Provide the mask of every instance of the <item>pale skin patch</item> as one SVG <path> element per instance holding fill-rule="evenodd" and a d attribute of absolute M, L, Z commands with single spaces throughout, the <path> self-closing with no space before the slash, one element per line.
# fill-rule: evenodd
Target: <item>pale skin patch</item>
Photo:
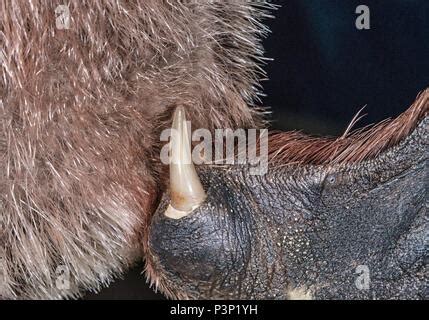
<path fill-rule="evenodd" d="M 287 293 L 287 299 L 290 300 L 313 300 L 312 291 L 304 287 L 297 287 L 299 288 L 294 288 L 289 290 Z"/>
<path fill-rule="evenodd" d="M 165 213 L 166 216 L 172 219 L 180 219 L 186 216 L 191 212 L 189 211 L 183 211 L 175 209 L 173 206 L 169 205 Z"/>

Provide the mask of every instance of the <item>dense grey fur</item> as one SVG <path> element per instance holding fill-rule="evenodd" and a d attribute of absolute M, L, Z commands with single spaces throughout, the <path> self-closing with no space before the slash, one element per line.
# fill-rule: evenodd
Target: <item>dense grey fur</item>
<path fill-rule="evenodd" d="M 7 0 L 0 3 L 0 53 L 2 58 L 0 70 L 0 192 L 2 280 L 0 290 L 1 298 L 49 298 L 78 297 L 84 289 L 97 290 L 108 283 L 142 253 L 141 243 L 160 184 L 161 169 L 158 160 L 159 132 L 170 125 L 171 111 L 182 104 L 189 112 L 194 125 L 212 129 L 216 127 L 250 127 L 260 122 L 258 110 L 247 107 L 257 99 L 258 80 L 262 72 L 258 64 L 263 57 L 259 38 L 268 31 L 258 21 L 264 16 L 267 5 L 245 1 L 169 1 L 151 0 L 129 1 L 69 1 L 70 25 L 68 29 L 57 28 L 58 18 L 54 10 L 65 1 L 23 1 Z M 70 273 L 70 290 L 63 283 L 64 269 Z"/>

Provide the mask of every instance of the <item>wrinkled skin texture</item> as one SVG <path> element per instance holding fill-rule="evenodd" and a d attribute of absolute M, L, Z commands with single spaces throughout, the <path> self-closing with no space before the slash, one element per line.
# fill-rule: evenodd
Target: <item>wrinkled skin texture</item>
<path fill-rule="evenodd" d="M 169 219 L 163 215 L 170 198 L 166 195 L 153 219 L 150 234 L 152 259 L 159 276 L 159 283 L 172 297 L 189 298 L 225 298 L 268 299 L 304 298 L 325 299 L 376 299 L 397 298 L 406 299 L 427 298 L 427 260 L 429 251 L 428 240 L 428 191 L 429 119 L 427 116 L 406 140 L 372 160 L 352 165 L 340 165 L 304 166 L 300 165 L 272 166 L 266 176 L 251 176 L 247 167 L 201 167 L 200 175 L 208 194 L 207 201 L 188 216 L 179 220 Z M 358 265 L 369 268 L 370 283 L 368 289 L 361 289 L 355 284 L 359 275 Z"/>

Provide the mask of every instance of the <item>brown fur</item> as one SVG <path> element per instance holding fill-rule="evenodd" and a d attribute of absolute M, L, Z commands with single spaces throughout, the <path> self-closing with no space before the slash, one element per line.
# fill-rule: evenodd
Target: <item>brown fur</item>
<path fill-rule="evenodd" d="M 2 298 L 51 298 L 76 297 L 85 289 L 97 290 L 126 268 L 141 251 L 139 244 L 158 191 L 157 183 L 160 172 L 158 163 L 159 131 L 169 126 L 172 110 L 178 105 L 185 105 L 194 125 L 212 129 L 218 127 L 251 127 L 261 123 L 261 116 L 256 108 L 248 108 L 257 98 L 258 79 L 262 72 L 258 65 L 263 56 L 259 38 L 267 32 L 259 21 L 266 14 L 264 10 L 268 5 L 237 1 L 168 1 L 152 0 L 130 1 L 70 1 L 71 27 L 67 30 L 56 29 L 55 7 L 65 1 L 1 1 L 0 8 L 0 46 L 3 62 L 0 73 L 0 209 L 3 224 L 0 237 L 4 260 L 4 279 L 1 289 Z M 56 268 L 61 265 L 70 270 L 72 285 L 70 290 L 58 290 Z"/>
<path fill-rule="evenodd" d="M 270 162 L 277 165 L 281 165 L 295 162 L 303 164 L 325 164 L 359 162 L 376 157 L 378 154 L 395 145 L 409 135 L 419 122 L 423 118 L 429 114 L 429 89 L 427 89 L 419 95 L 417 99 L 410 108 L 394 120 L 386 120 L 372 127 L 360 129 L 353 133 L 349 134 L 349 128 L 353 125 L 353 121 L 347 130 L 341 137 L 335 138 L 324 138 L 308 136 L 299 132 L 273 133 L 269 138 L 269 156 Z"/>

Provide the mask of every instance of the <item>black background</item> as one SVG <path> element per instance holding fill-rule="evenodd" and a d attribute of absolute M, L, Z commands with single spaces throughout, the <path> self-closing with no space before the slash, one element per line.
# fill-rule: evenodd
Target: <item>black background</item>
<path fill-rule="evenodd" d="M 262 101 L 263 105 L 272 108 L 272 128 L 286 130 L 301 130 L 307 133 L 317 135 L 338 135 L 342 133 L 358 110 L 365 105 L 366 117 L 358 123 L 358 127 L 396 116 L 408 108 L 418 93 L 429 86 L 429 0 L 289 0 L 284 2 L 271 1 L 276 4 L 284 4 L 273 14 L 277 17 L 266 21 L 273 33 L 264 41 L 266 56 L 275 59 L 265 66 L 269 80 L 263 82 L 265 96 Z M 163 297 L 154 293 L 145 282 L 142 263 L 129 271 L 123 280 L 118 280 L 98 294 L 87 294 L 86 299 L 158 299 Z M 357 30 L 355 26 L 356 6 L 364 4 L 370 8 L 371 30 Z"/>
<path fill-rule="evenodd" d="M 398 115 L 411 105 L 418 92 L 429 86 L 429 0 L 288 0 L 275 14 L 276 18 L 268 22 L 273 34 L 265 40 L 266 56 L 276 59 L 267 65 L 266 69 L 270 80 L 263 83 L 267 97 L 263 100 L 264 104 L 272 107 L 274 123 L 274 127 L 285 130 L 300 129 L 313 134 L 341 134 L 358 110 L 366 105 L 364 112 L 368 114 L 358 125 L 365 125 Z M 357 15 L 355 11 L 359 4 L 365 4 L 370 8 L 371 30 L 357 30 L 355 26 Z"/>

